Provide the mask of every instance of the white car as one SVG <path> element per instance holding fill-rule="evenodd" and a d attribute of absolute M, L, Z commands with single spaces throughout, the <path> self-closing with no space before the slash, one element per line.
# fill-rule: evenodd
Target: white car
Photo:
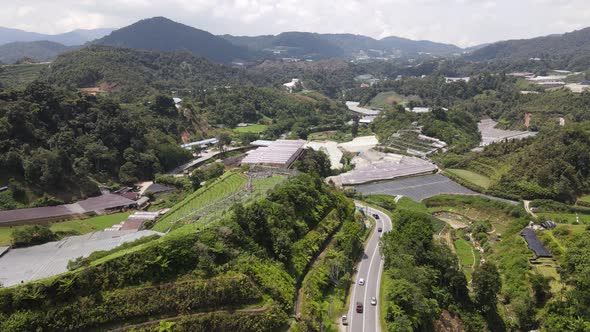
<path fill-rule="evenodd" d="M 372 306 L 373 305 L 376 305 L 377 301 L 376 297 L 372 297 L 370 302 Z"/>
<path fill-rule="evenodd" d="M 365 285 L 365 280 L 362 278 L 360 278 L 358 282 L 358 284 L 362 286 Z"/>

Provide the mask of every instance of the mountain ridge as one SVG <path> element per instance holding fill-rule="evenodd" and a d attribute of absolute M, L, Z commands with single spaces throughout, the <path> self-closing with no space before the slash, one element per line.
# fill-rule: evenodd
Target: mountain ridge
<path fill-rule="evenodd" d="M 17 29 L 4 27 L 0 27 L 0 45 L 17 42 L 49 41 L 62 44 L 66 46 L 72 46 L 81 45 L 110 33 L 113 29 L 109 28 L 89 29 L 78 29 L 63 33 L 54 35 L 28 31 Z"/>

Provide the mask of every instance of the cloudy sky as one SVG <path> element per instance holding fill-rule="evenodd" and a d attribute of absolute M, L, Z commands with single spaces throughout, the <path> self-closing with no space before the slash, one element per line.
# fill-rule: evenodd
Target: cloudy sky
<path fill-rule="evenodd" d="M 143 18 L 162 16 L 217 34 L 251 35 L 279 33 L 285 31 L 342 32 L 362 34 L 378 38 L 392 35 L 416 39 L 426 39 L 466 46 L 500 40 L 530 37 L 569 31 L 590 26 L 590 7 L 587 0 L 262 0 L 0 0 L 0 26 L 46 33 L 60 33 L 79 28 L 122 27 Z"/>

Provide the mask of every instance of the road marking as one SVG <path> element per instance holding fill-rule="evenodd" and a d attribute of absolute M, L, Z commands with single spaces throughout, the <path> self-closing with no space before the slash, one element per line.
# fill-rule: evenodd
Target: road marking
<path fill-rule="evenodd" d="M 367 283 L 369 279 L 369 275 L 371 274 L 371 269 L 375 256 L 378 252 L 378 246 L 377 244 L 374 250 L 371 259 L 367 272 L 367 275 L 365 279 L 365 287 L 363 299 L 363 307 L 367 302 L 367 292 L 368 286 L 367 288 Z M 363 324 L 362 331 L 365 332 L 365 325 L 366 327 L 365 320 L 365 316 L 366 310 L 363 310 Z M 370 210 L 372 214 L 373 213 L 371 208 Z M 374 232 L 373 237 L 375 234 Z M 380 237 L 379 235 L 378 238 Z"/>

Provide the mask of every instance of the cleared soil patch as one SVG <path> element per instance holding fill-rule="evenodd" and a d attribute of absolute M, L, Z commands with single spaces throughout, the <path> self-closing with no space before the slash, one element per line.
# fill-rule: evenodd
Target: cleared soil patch
<path fill-rule="evenodd" d="M 471 221 L 467 218 L 466 217 L 459 214 L 454 213 L 445 211 L 440 211 L 442 212 L 434 212 L 433 215 L 435 217 L 446 222 L 448 225 L 454 229 L 461 229 L 466 228 Z"/>

